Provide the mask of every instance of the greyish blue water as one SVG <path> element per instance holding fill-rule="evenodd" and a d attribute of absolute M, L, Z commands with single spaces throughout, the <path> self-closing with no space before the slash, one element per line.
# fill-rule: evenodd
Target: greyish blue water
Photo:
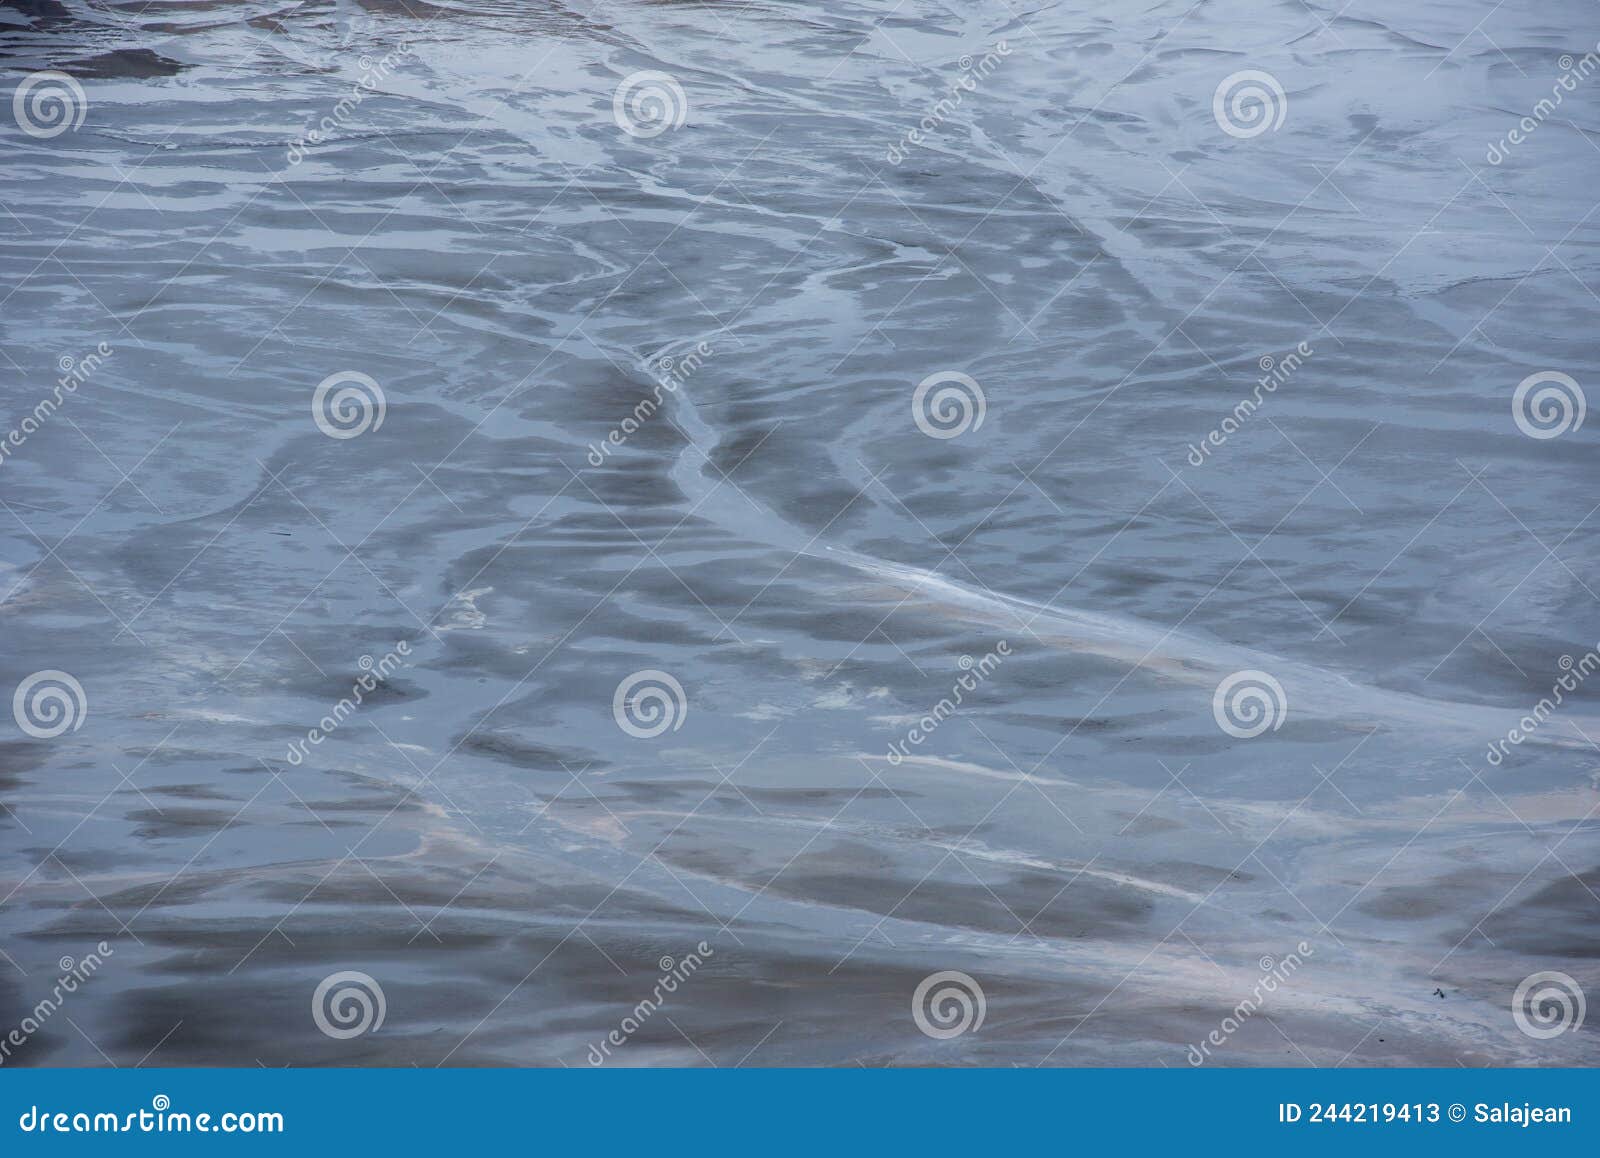
<path fill-rule="evenodd" d="M 0 1008 L 7 1065 L 1594 1064 L 1600 931 L 1600 625 L 1593 316 L 1600 293 L 1600 19 L 1592 5 L 1225 0 L 1204 4 L 695 3 L 348 0 L 110 4 L 63 1 L 3 5 L 0 543 L 6 737 L 0 743 Z"/>

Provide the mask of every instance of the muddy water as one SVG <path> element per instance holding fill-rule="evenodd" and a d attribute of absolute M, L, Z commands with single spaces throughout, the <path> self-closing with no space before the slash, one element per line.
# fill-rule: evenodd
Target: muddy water
<path fill-rule="evenodd" d="M 0 13 L 8 91 L 46 68 L 79 84 L 82 123 L 45 137 L 3 118 L 0 350 L 9 431 L 67 376 L 74 386 L 0 461 L 3 689 L 58 671 L 83 688 L 59 736 L 8 727 L 0 751 L 0 1023 L 21 1025 L 72 959 L 104 961 L 5 1064 L 593 1064 L 614 1064 L 1188 1064 L 1214 1031 L 1209 1064 L 1575 1064 L 1600 1060 L 1594 1024 L 1545 1039 L 1519 1030 L 1512 993 L 1540 971 L 1600 983 L 1600 702 L 1580 677 L 1599 637 L 1593 427 L 1533 438 L 1513 414 L 1517 384 L 1543 370 L 1585 381 L 1594 362 L 1596 97 L 1583 80 L 1516 145 L 1497 145 L 1600 37 L 1586 5 L 1382 4 L 986 5 L 250 3 L 157 5 L 9 4 Z M 330 1036 L 312 1013 L 319 982 L 360 971 L 384 997 L 382 1026 Z M 912 1013 L 919 982 L 948 970 L 982 993 L 982 1025 L 930 1036 Z M 1271 75 L 1267 129 L 1212 107 L 1220 82 L 1246 69 Z M 641 71 L 666 105 L 668 126 L 613 98 Z M 1217 687 L 1243 671 L 1245 699 L 1215 708 Z M 1560 707 L 1521 727 L 1565 677 Z"/>

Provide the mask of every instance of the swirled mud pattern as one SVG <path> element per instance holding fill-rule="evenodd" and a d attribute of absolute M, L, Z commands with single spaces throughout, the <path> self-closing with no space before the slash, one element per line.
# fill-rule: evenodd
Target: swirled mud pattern
<path fill-rule="evenodd" d="M 1509 150 L 1500 144 L 1600 38 L 1591 6 L 1228 0 L 1213 4 L 541 3 L 357 0 L 133 5 L 60 1 L 0 6 L 7 92 L 41 69 L 67 74 L 85 94 L 82 125 L 47 137 L 0 117 L 0 375 L 13 431 L 73 365 L 84 378 L 0 458 L 0 699 L 36 671 L 68 672 L 84 689 L 76 725 L 45 739 L 6 724 L 0 759 L 0 1026 L 33 1025 L 5 1065 L 570 1065 L 685 1065 L 1174 1065 L 1308 1065 L 1594 1064 L 1599 1016 L 1548 1039 L 1519 1029 L 1512 994 L 1532 973 L 1561 972 L 1600 998 L 1600 683 L 1578 679 L 1597 641 L 1595 425 L 1533 438 L 1512 413 L 1519 381 L 1558 370 L 1594 392 L 1599 81 L 1585 78 Z M 382 988 L 382 1026 L 331 1036 L 312 1011 L 320 982 L 348 970 Z M 1230 134 L 1212 102 L 1223 79 L 1251 69 L 1279 82 L 1282 123 Z M 982 1024 L 929 1035 L 912 998 L 940 971 L 965 973 L 982 992 Z M 970 412 L 913 413 L 918 383 L 953 371 L 979 387 Z M 630 133 L 619 85 L 655 72 L 670 124 Z M 1213 694 L 1235 672 L 1268 673 L 1280 691 L 1231 705 L 1272 715 L 1219 722 Z M 384 411 L 347 396 L 339 427 L 313 392 L 345 370 L 377 385 Z M 110 949 L 90 979 L 38 1017 L 64 965 Z M 677 681 L 649 702 L 615 692 L 640 671 Z M 1564 675 L 1576 690 L 1525 726 Z"/>

